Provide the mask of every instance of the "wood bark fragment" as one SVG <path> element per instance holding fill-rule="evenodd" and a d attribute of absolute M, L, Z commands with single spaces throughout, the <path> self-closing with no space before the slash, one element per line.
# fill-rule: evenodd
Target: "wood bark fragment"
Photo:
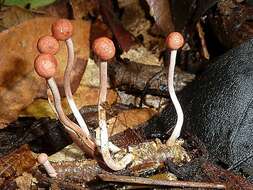
<path fill-rule="evenodd" d="M 164 97 L 169 98 L 169 93 L 167 87 L 167 75 L 166 71 L 163 67 L 150 65 L 145 65 L 132 62 L 128 64 L 121 63 L 117 62 L 119 63 L 109 65 L 109 74 L 111 81 L 113 87 L 126 92 L 126 93 L 133 94 L 137 96 L 144 96 L 148 94 L 156 96 Z M 175 74 L 175 84 L 176 92 L 180 90 L 188 83 L 192 81 L 195 76 L 187 73 L 186 73 L 179 69 L 176 69 Z"/>
<path fill-rule="evenodd" d="M 253 184 L 249 182 L 244 178 L 238 175 L 236 175 L 232 172 L 225 170 L 210 163 L 206 162 L 201 167 L 205 174 L 209 177 L 211 181 L 217 181 L 228 184 L 227 185 L 227 188 L 231 190 L 239 190 L 237 189 L 244 190 L 249 190 L 253 189 Z"/>
<path fill-rule="evenodd" d="M 129 151 L 133 154 L 134 158 L 133 162 L 124 170 L 119 171 L 113 173 L 120 175 L 131 175 L 138 176 L 143 175 L 148 172 L 149 173 L 153 173 L 165 167 L 165 161 L 169 159 L 176 163 L 181 163 L 185 162 L 188 158 L 184 150 L 181 145 L 173 147 L 168 147 L 164 144 L 159 141 L 153 141 L 149 142 L 145 142 L 138 145 L 133 146 L 129 147 Z M 57 162 L 51 163 L 55 169 L 57 173 L 57 179 L 66 182 L 70 182 L 78 184 L 83 184 L 90 181 L 94 180 L 98 174 L 105 173 L 109 173 L 112 171 L 104 165 L 104 163 L 100 162 L 98 157 L 97 161 L 93 160 L 68 161 L 62 162 Z M 114 155 L 118 159 L 124 155 L 126 150 L 123 151 Z"/>

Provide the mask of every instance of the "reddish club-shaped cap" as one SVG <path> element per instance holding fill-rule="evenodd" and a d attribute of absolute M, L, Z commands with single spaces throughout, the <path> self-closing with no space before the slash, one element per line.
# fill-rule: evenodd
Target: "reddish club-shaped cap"
<path fill-rule="evenodd" d="M 63 41 L 68 39 L 72 36 L 73 32 L 73 27 L 71 23 L 68 19 L 61 19 L 57 20 L 54 24 L 53 22 L 52 29 L 52 33 L 54 37 L 58 40 L 62 40 Z"/>
<path fill-rule="evenodd" d="M 95 54 L 102 60 L 106 61 L 114 57 L 115 53 L 115 48 L 114 44 L 112 40 L 106 37 L 100 37 L 93 42 L 93 46 L 92 47 Z"/>
<path fill-rule="evenodd" d="M 38 41 L 37 46 L 38 50 L 42 53 L 50 54 L 54 54 L 53 55 L 57 53 L 59 49 L 59 43 L 54 37 L 50 36 L 45 36 L 41 37 Z"/>
<path fill-rule="evenodd" d="M 43 153 L 41 153 L 38 157 L 37 159 L 40 164 L 44 164 L 47 160 L 48 162 L 48 158 L 47 154 Z"/>
<path fill-rule="evenodd" d="M 58 63 L 56 59 L 53 55 L 49 54 L 41 54 L 35 59 L 34 66 L 35 70 L 39 76 L 40 76 L 47 79 L 52 77 L 54 76 L 56 72 L 57 66 Z"/>
<path fill-rule="evenodd" d="M 177 32 L 173 32 L 169 34 L 166 39 L 166 44 L 169 49 L 176 50 L 182 47 L 184 43 L 184 39 L 181 33 Z"/>

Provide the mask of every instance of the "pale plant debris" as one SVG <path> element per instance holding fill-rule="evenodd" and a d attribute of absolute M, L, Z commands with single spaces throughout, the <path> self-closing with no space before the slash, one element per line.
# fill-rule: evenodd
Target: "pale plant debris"
<path fill-rule="evenodd" d="M 122 59 L 127 59 L 131 61 L 132 62 L 141 63 L 139 64 L 156 65 L 161 65 L 162 61 L 157 57 L 151 53 L 149 53 L 151 52 L 144 47 L 142 46 L 139 47 L 134 49 L 130 49 L 129 51 L 123 53 L 121 56 Z"/>

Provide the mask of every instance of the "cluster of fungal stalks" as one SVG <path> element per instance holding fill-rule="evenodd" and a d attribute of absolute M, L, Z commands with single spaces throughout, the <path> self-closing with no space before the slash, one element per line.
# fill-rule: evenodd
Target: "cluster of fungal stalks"
<path fill-rule="evenodd" d="M 49 99 L 60 121 L 73 140 L 79 147 L 82 150 L 91 157 L 95 157 L 95 152 L 98 150 L 102 156 L 104 163 L 111 169 L 115 171 L 124 169 L 127 165 L 131 163 L 134 157 L 128 152 L 121 160 L 115 160 L 111 154 L 120 151 L 118 147 L 109 142 L 108 138 L 106 118 L 106 111 L 102 105 L 106 103 L 107 89 L 107 61 L 113 58 L 115 54 L 115 47 L 113 42 L 107 37 L 101 37 L 95 40 L 92 46 L 94 52 L 98 59 L 98 62 L 100 74 L 100 89 L 98 105 L 99 128 L 97 131 L 96 138 L 92 137 L 86 124 L 76 105 L 71 91 L 70 78 L 74 63 L 74 52 L 73 43 L 71 37 L 73 33 L 73 27 L 70 21 L 66 19 L 58 19 L 52 26 L 52 35 L 45 36 L 39 39 L 37 46 L 40 53 L 35 60 L 34 64 L 35 70 L 39 76 L 46 79 L 50 92 L 53 98 Z M 170 145 L 174 143 L 180 134 L 183 121 L 183 113 L 180 105 L 178 101 L 174 90 L 173 83 L 174 70 L 177 50 L 179 48 L 183 45 L 184 40 L 181 34 L 177 33 L 171 33 L 167 38 L 166 43 L 171 50 L 172 48 L 168 79 L 169 92 L 178 114 L 178 120 L 175 128 L 171 136 L 167 142 Z M 64 75 L 64 88 L 66 97 L 69 105 L 77 121 L 77 124 L 70 120 L 63 111 L 61 103 L 61 97 L 56 83 L 54 79 L 57 69 L 58 62 L 54 55 L 59 51 L 59 41 L 65 41 L 68 51 L 68 55 L 67 64 Z M 51 177 L 56 177 L 56 173 L 50 165 L 45 154 L 39 155 L 39 162 L 49 169 L 48 170 Z"/>
<path fill-rule="evenodd" d="M 96 140 L 91 136 L 88 128 L 75 103 L 72 95 L 70 83 L 70 78 L 74 63 L 74 52 L 73 43 L 71 38 L 73 31 L 73 27 L 70 21 L 65 19 L 61 19 L 52 24 L 52 36 L 45 36 L 39 39 L 37 46 L 40 53 L 35 60 L 34 64 L 35 70 L 38 75 L 46 79 L 49 88 L 52 94 L 53 98 L 51 101 L 59 119 L 68 133 L 69 133 L 75 143 L 86 153 L 93 158 L 97 149 L 101 151 L 100 152 L 106 165 L 113 170 L 120 170 L 125 168 L 132 160 L 132 156 L 128 154 L 121 160 L 117 161 L 113 160 L 111 153 L 119 152 L 119 148 L 108 141 L 106 118 L 106 111 L 103 107 L 102 104 L 106 103 L 107 87 L 107 61 L 115 56 L 115 48 L 113 43 L 110 39 L 103 37 L 94 41 L 93 48 L 95 53 L 99 59 L 100 77 L 100 92 L 98 106 L 99 124 L 99 128 Z M 54 56 L 59 51 L 59 41 L 65 41 L 68 51 L 68 55 L 67 64 L 64 75 L 64 88 L 66 97 L 69 105 L 76 119 L 78 124 L 74 123 L 67 117 L 62 108 L 61 101 L 61 97 L 56 83 L 54 79 L 57 69 L 58 62 Z"/>

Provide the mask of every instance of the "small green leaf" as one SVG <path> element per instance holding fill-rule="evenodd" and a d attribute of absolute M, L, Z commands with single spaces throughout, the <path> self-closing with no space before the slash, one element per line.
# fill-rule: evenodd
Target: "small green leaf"
<path fill-rule="evenodd" d="M 17 6 L 25 8 L 30 7 L 28 8 L 34 9 L 48 5 L 53 3 L 57 0 L 6 0 L 2 1 L 4 5 L 13 6 Z"/>

